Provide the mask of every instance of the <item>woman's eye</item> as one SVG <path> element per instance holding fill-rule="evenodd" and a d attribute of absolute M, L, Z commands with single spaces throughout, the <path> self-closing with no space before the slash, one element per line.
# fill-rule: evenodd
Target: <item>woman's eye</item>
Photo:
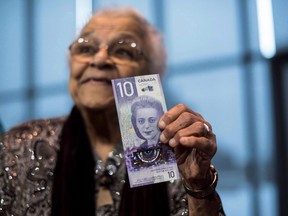
<path fill-rule="evenodd" d="M 156 118 L 149 118 L 149 123 L 155 123 L 156 122 Z"/>
<path fill-rule="evenodd" d="M 123 48 L 118 48 L 114 50 L 113 55 L 113 56 L 118 58 L 120 59 L 129 60 L 133 60 L 135 57 L 132 50 L 128 49 L 129 48 L 125 48 L 121 47 Z"/>
<path fill-rule="evenodd" d="M 83 46 L 79 46 L 77 52 L 79 54 L 90 55 L 94 55 L 96 53 L 96 49 L 92 46 L 86 45 L 81 45 Z"/>
<path fill-rule="evenodd" d="M 143 119 L 139 119 L 137 120 L 139 124 L 144 124 L 145 120 Z"/>

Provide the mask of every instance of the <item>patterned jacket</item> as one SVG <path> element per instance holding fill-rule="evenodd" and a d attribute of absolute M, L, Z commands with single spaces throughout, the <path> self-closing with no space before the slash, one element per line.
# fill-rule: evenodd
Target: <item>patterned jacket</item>
<path fill-rule="evenodd" d="M 30 121 L 17 126 L 5 133 L 0 138 L 0 216 L 8 216 L 40 215 L 47 216 L 51 214 L 51 197 L 53 178 L 53 174 L 57 158 L 57 153 L 59 150 L 59 142 L 62 128 L 66 118 L 65 117 L 51 119 Z M 168 184 L 171 212 L 171 216 L 182 215 L 188 215 L 186 194 L 180 181 L 175 181 Z M 105 206 L 98 208 L 96 214 L 100 216 L 109 215 L 117 215 L 120 199 L 120 194 L 123 184 L 119 184 L 124 178 L 126 170 L 124 162 L 117 173 L 115 183 L 111 188 L 111 193 L 113 200 L 113 206 Z"/>

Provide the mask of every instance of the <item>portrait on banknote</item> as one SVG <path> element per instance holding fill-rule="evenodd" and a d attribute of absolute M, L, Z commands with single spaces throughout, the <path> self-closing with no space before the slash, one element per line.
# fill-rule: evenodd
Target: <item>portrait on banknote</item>
<path fill-rule="evenodd" d="M 164 113 L 162 105 L 160 101 L 155 98 L 151 96 L 146 95 L 142 95 L 133 99 L 131 103 L 131 121 L 136 135 L 141 141 L 135 145 L 132 151 L 133 153 L 128 156 L 134 169 L 167 163 L 167 162 L 172 161 L 173 163 L 174 156 L 169 154 L 169 152 L 173 154 L 167 146 L 160 143 L 159 139 L 160 135 L 160 130 L 158 126 L 158 122 L 160 118 Z"/>
<path fill-rule="evenodd" d="M 130 184 L 131 187 L 134 187 L 166 181 L 173 180 L 179 178 L 179 175 L 174 152 L 167 144 L 160 143 L 159 139 L 161 131 L 158 126 L 159 119 L 167 109 L 159 76 L 157 75 L 147 75 L 143 76 L 131 77 L 112 80 L 113 88 L 120 126 L 122 140 Z"/>

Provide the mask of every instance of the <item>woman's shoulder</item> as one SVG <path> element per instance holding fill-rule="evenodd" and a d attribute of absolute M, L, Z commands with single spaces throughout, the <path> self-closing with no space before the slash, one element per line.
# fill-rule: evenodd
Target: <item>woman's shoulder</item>
<path fill-rule="evenodd" d="M 59 139 L 66 117 L 59 117 L 61 118 L 42 119 L 25 122 L 12 128 L 0 137 L 0 197 L 6 201 L 0 204 L 0 216 L 1 214 L 1 210 L 10 215 L 23 215 L 31 210 L 36 211 L 34 215 L 49 215 L 49 202 L 51 194 L 52 182 L 52 178 L 59 148 Z"/>
<path fill-rule="evenodd" d="M 30 139 L 35 136 L 39 136 L 42 132 L 46 131 L 51 132 L 51 136 L 57 130 L 61 129 L 64 123 L 67 118 L 66 116 L 62 116 L 62 117 L 49 118 L 37 119 L 32 120 L 17 124 L 7 131 L 3 133 L 2 138 L 9 137 L 13 137 L 21 139 Z"/>
<path fill-rule="evenodd" d="M 62 128 L 66 118 L 64 115 L 63 117 L 51 118 L 41 119 L 37 119 L 21 123 L 13 127 L 0 136 L 0 145 L 7 150 L 10 149 L 15 149 L 21 147 L 18 145 L 23 145 L 31 148 L 31 143 L 34 143 L 38 141 L 46 141 L 52 146 L 57 145 L 57 141 L 61 133 Z"/>
<path fill-rule="evenodd" d="M 6 132 L 6 134 L 13 133 L 17 131 L 29 130 L 46 129 L 44 128 L 48 129 L 47 127 L 55 126 L 59 125 L 63 125 L 67 117 L 65 116 L 61 116 L 63 117 L 48 118 L 36 119 L 24 122 L 16 125 Z"/>

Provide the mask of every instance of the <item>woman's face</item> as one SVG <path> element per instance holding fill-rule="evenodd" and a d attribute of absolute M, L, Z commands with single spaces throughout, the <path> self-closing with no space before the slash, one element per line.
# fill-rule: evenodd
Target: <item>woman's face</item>
<path fill-rule="evenodd" d="M 136 125 L 141 135 L 147 140 L 152 140 L 159 139 L 160 131 L 160 130 L 158 127 L 158 122 L 159 118 L 157 110 L 154 108 L 139 108 L 136 112 Z"/>
<path fill-rule="evenodd" d="M 79 38 L 70 47 L 70 74 L 69 87 L 70 93 L 77 107 L 81 110 L 103 110 L 109 108 L 114 107 L 114 99 L 111 82 L 112 79 L 139 75 L 147 73 L 146 67 L 147 65 L 144 55 L 143 47 L 144 43 L 140 33 L 140 27 L 135 21 L 130 18 L 124 17 L 117 17 L 98 16 L 93 18 L 84 28 L 81 33 Z M 126 48 L 133 49 L 136 43 L 136 48 L 129 53 L 125 50 Z"/>

